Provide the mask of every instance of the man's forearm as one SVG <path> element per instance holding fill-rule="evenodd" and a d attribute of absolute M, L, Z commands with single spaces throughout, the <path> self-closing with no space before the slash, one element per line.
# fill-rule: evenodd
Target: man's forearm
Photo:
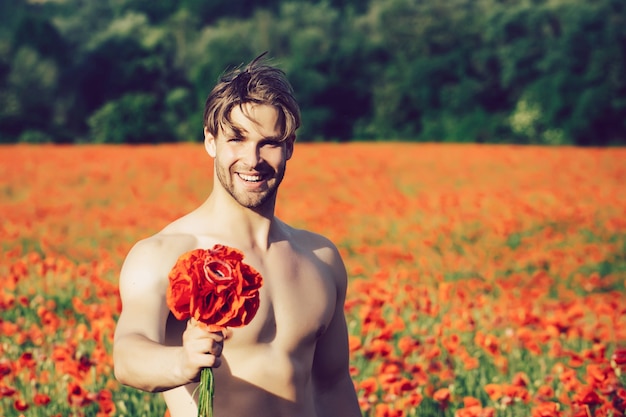
<path fill-rule="evenodd" d="M 116 340 L 114 346 L 114 371 L 116 379 L 125 385 L 149 392 L 160 392 L 191 382 L 184 379 L 178 368 L 178 358 L 180 354 L 181 347 L 164 346 L 139 335 L 127 335 Z"/>

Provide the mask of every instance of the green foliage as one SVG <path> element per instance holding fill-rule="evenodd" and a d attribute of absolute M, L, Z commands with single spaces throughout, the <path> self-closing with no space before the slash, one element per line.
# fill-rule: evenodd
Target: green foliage
<path fill-rule="evenodd" d="M 623 4 L 611 0 L 592 2 L 554 0 L 534 4 L 522 2 L 516 7 L 506 9 L 493 18 L 492 27 L 498 28 L 491 33 L 489 39 L 494 43 L 502 64 L 502 83 L 517 99 L 512 114 L 512 120 L 525 111 L 535 112 L 533 127 L 523 134 L 526 143 L 571 143 L 587 145 L 595 144 L 602 145 L 624 143 L 624 122 L 626 115 L 623 100 L 626 89 L 626 81 L 623 76 L 626 70 L 626 55 L 623 47 L 626 43 L 626 11 Z"/>
<path fill-rule="evenodd" d="M 40 144 L 51 143 L 53 140 L 51 136 L 44 132 L 37 130 L 24 130 L 19 137 L 18 142 L 22 143 L 33 144 Z"/>
<path fill-rule="evenodd" d="M 148 94 L 134 93 L 125 95 L 121 99 L 108 102 L 89 117 L 88 122 L 90 129 L 90 138 L 93 143 L 112 143 L 116 144 L 129 143 L 133 144 L 148 143 L 156 143 L 170 140 L 170 135 L 165 126 L 160 122 L 159 111 L 155 97 Z"/>
<path fill-rule="evenodd" d="M 94 122 L 113 115 L 117 106 L 139 105 L 133 115 L 146 108 L 158 108 L 160 140 L 195 140 L 200 137 L 202 106 L 214 83 L 226 69 L 239 66 L 265 51 L 288 73 L 302 108 L 303 124 L 298 136 L 300 141 L 331 141 L 400 139 L 426 141 L 514 142 L 531 144 L 626 145 L 626 8 L 620 0 L 451 0 L 447 2 L 407 0 L 319 0 L 207 1 L 154 2 L 146 0 L 119 0 L 111 3 L 68 0 L 63 2 L 19 3 L 14 7 L 2 6 L 0 24 L 0 142 L 35 141 L 38 131 L 54 142 L 74 142 L 137 139 L 137 133 L 103 134 L 101 126 L 97 138 L 90 138 Z M 130 94 L 150 96 L 155 102 L 123 98 Z M 146 123 L 152 116 L 138 118 Z"/>
<path fill-rule="evenodd" d="M 6 141 L 12 141 L 20 137 L 22 132 L 34 129 L 45 131 L 48 127 L 46 122 L 54 117 L 54 102 L 59 71 L 55 62 L 44 57 L 35 50 L 28 46 L 21 46 L 13 55 L 10 60 L 10 66 L 4 80 L 4 87 L 0 92 L 0 123 L 2 127 L 1 137 Z"/>
<path fill-rule="evenodd" d="M 174 129 L 174 137 L 181 141 L 192 141 L 202 137 L 202 125 L 201 116 L 196 116 L 195 109 L 195 103 L 193 94 L 189 89 L 178 87 L 169 92 L 165 99 L 164 122 L 165 128 L 169 127 Z"/>

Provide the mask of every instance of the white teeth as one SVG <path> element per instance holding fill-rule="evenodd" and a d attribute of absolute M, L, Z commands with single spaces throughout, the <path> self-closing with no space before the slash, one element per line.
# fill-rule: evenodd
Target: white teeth
<path fill-rule="evenodd" d="M 260 176 L 249 175 L 241 174 L 240 172 L 239 176 L 244 180 L 250 182 L 257 182 L 261 181 L 262 177 Z"/>

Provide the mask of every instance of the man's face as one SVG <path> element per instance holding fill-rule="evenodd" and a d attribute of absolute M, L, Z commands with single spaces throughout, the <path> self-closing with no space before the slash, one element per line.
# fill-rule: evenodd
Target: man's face
<path fill-rule="evenodd" d="M 259 208 L 269 201 L 273 204 L 277 189 L 284 176 L 287 160 L 291 157 L 293 149 L 293 138 L 281 142 L 278 121 L 278 112 L 273 106 L 245 103 L 242 110 L 239 106 L 235 106 L 231 112 L 231 119 L 233 124 L 241 133 L 220 131 L 216 138 L 205 129 L 205 145 L 208 153 L 215 158 L 215 167 L 217 178 L 224 189 L 242 206 L 253 209 Z"/>

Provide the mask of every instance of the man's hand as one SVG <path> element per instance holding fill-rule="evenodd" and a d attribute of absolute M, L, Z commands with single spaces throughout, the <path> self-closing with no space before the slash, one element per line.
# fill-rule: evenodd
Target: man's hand
<path fill-rule="evenodd" d="M 182 336 L 182 347 L 179 361 L 181 376 L 190 382 L 198 382 L 201 369 L 208 367 L 215 368 L 221 366 L 221 356 L 223 348 L 223 342 L 230 333 L 229 329 L 223 332 L 211 332 L 201 327 L 196 320 L 192 318 L 188 321 L 186 329 Z"/>

